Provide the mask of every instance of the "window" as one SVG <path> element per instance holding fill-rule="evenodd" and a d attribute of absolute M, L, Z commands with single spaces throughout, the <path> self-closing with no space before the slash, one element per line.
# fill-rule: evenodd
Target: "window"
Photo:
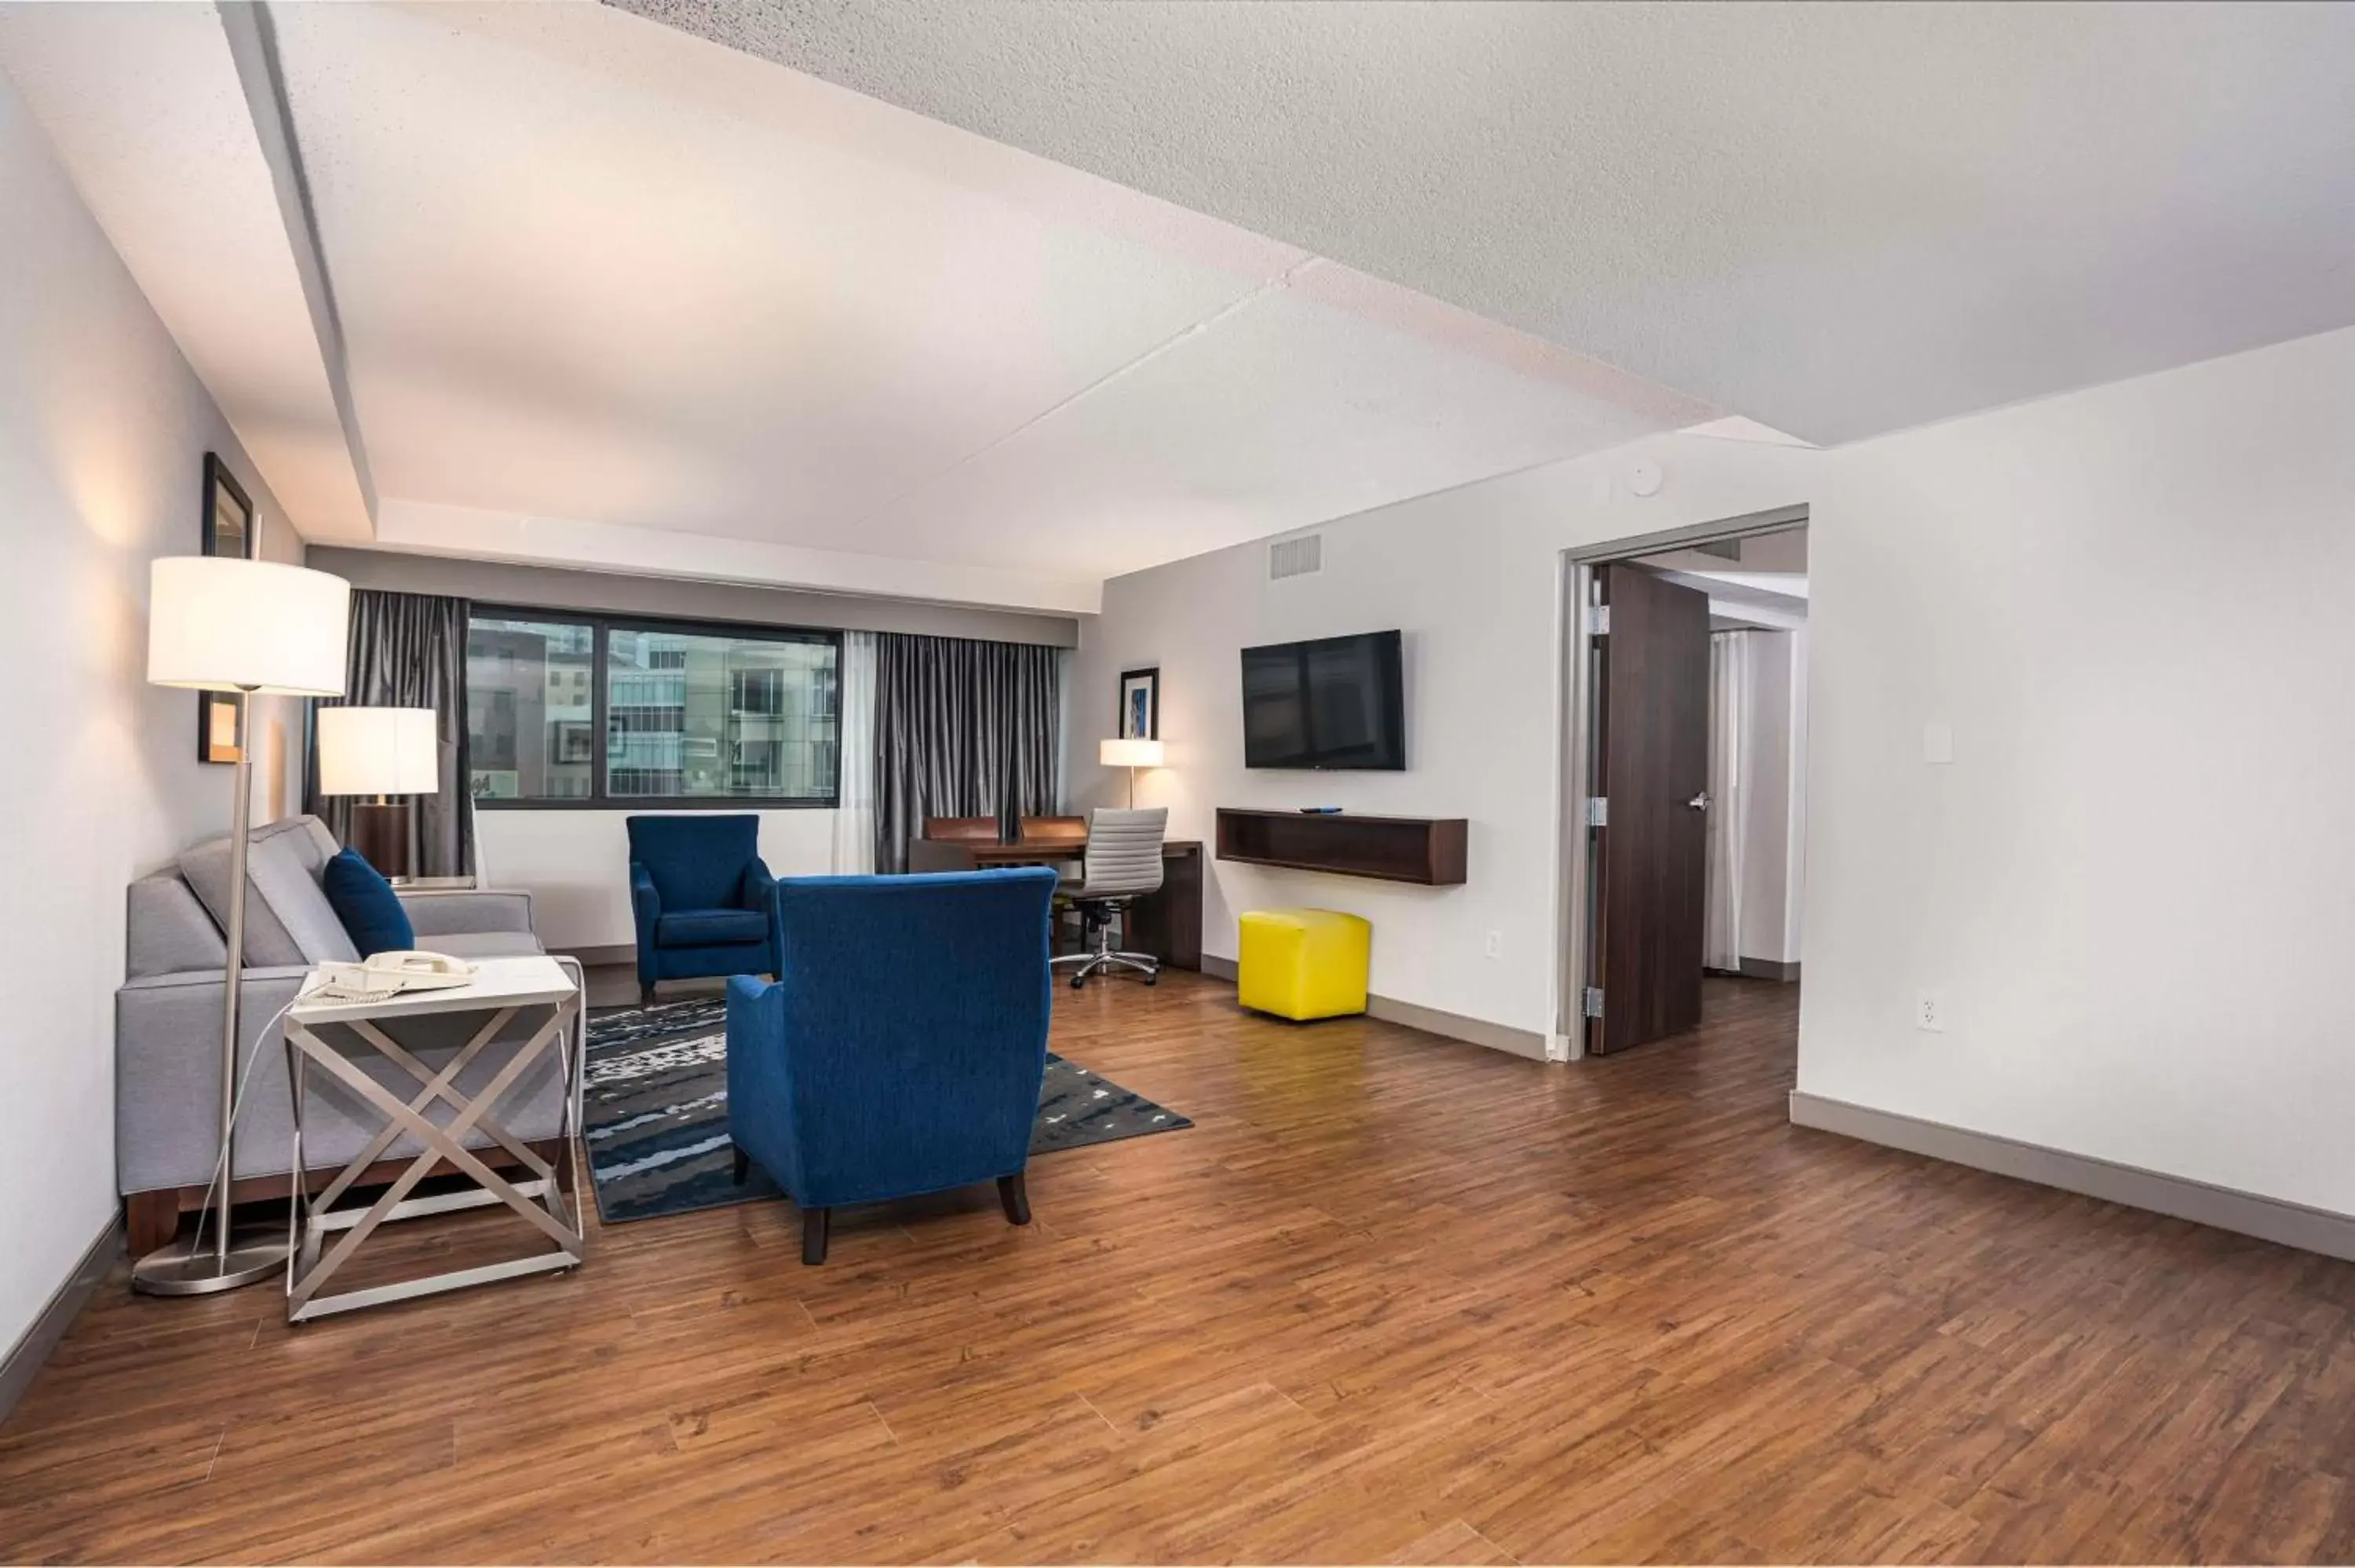
<path fill-rule="evenodd" d="M 838 783 L 838 638 L 831 634 L 485 611 L 470 621 L 468 683 L 470 771 L 478 801 L 522 805 L 833 805 Z"/>
<path fill-rule="evenodd" d="M 592 761 L 574 733 L 585 737 L 592 718 L 588 689 L 566 678 L 591 667 L 594 632 L 589 624 L 474 616 L 469 621 L 467 645 L 468 763 L 472 792 L 478 800 L 586 800 L 591 796 Z"/>

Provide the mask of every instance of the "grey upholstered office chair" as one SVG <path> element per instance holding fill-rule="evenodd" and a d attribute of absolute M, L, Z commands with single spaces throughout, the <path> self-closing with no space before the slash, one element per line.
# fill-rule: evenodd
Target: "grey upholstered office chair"
<path fill-rule="evenodd" d="M 1140 810 L 1097 810 L 1091 812 L 1080 880 L 1060 886 L 1057 896 L 1079 908 L 1090 946 L 1082 952 L 1053 958 L 1052 966 L 1076 966 L 1070 981 L 1075 990 L 1097 971 L 1117 968 L 1143 972 L 1148 985 L 1157 979 L 1159 960 L 1150 955 L 1111 948 L 1111 917 L 1136 898 L 1158 891 L 1163 882 L 1163 848 L 1167 815 L 1166 808 Z"/>

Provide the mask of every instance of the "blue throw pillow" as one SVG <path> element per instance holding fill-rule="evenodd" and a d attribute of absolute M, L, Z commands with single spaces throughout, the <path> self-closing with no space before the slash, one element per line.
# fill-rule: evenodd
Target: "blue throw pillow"
<path fill-rule="evenodd" d="M 363 958 L 380 952 L 412 949 L 417 944 L 412 924 L 389 882 L 357 851 L 347 846 L 326 862 L 322 872 L 322 885 L 330 905 Z"/>

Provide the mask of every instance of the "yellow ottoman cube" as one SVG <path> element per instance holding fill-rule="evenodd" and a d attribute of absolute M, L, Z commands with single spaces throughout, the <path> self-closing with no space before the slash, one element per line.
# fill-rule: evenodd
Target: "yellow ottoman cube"
<path fill-rule="evenodd" d="M 1245 912 L 1240 917 L 1238 1001 L 1247 1008 L 1296 1021 L 1363 1013 L 1367 1009 L 1370 941 L 1370 923 L 1353 915 L 1311 907 Z"/>

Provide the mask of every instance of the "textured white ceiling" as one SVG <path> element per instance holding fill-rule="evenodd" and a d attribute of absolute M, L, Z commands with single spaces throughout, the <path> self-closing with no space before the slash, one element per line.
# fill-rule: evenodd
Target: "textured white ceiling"
<path fill-rule="evenodd" d="M 2355 5 L 1450 5 L 1041 0 L 1008 6 L 956 0 L 616 0 L 684 28 L 1331 257 L 1818 442 L 1831 442 L 2355 323 Z"/>
<path fill-rule="evenodd" d="M 1717 410 L 1276 241 L 601 5 L 273 5 L 293 118 L 340 313 L 368 456 L 391 519 L 485 514 L 676 534 L 679 552 L 730 539 L 1087 581 L 1706 418 Z"/>

